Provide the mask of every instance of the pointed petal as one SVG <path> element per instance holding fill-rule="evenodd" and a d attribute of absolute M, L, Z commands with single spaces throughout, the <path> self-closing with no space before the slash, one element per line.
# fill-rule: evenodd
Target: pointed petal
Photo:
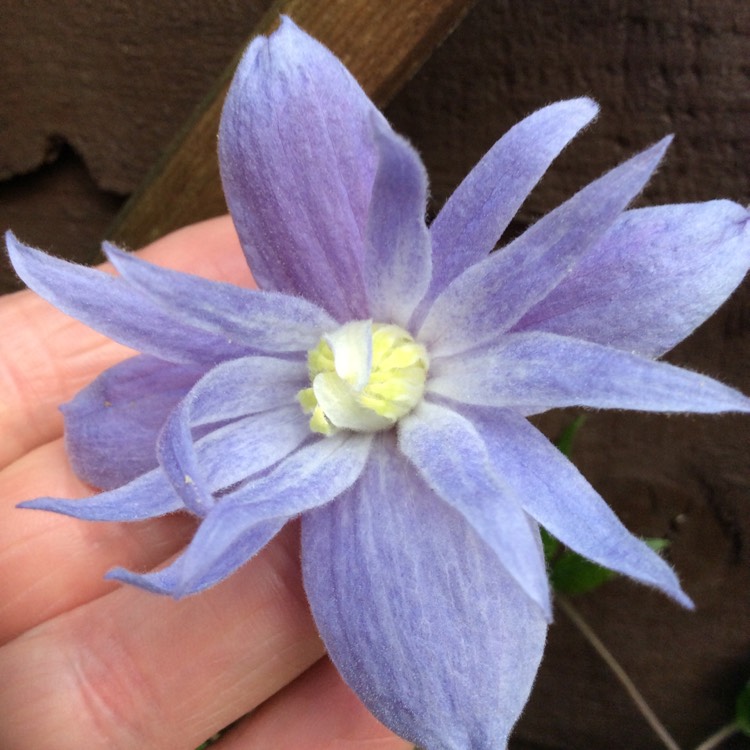
<path fill-rule="evenodd" d="M 63 312 L 120 343 L 159 358 L 178 363 L 210 364 L 243 354 L 244 350 L 223 336 L 209 333 L 192 327 L 176 313 L 171 313 L 122 280 L 109 274 L 52 257 L 23 244 L 8 231 L 6 241 L 10 259 L 19 277 L 34 291 Z"/>
<path fill-rule="evenodd" d="M 306 351 L 314 345 L 325 330 L 329 330 L 337 325 L 327 313 L 303 299 L 279 293 L 245 289 L 237 286 L 163 268 L 147 262 L 106 242 L 104 249 L 109 259 L 121 275 L 133 286 L 153 298 L 154 302 L 176 312 L 188 323 L 198 329 L 230 339 L 247 351 L 274 353 Z"/>
<path fill-rule="evenodd" d="M 295 26 L 291 20 L 283 19 L 280 29 L 269 37 L 255 38 L 239 65 L 225 102 L 219 134 L 219 152 L 224 192 L 250 266 L 261 288 L 300 295 L 326 310 L 340 322 L 368 317 L 362 272 L 367 214 L 377 162 L 371 120 L 381 116 L 343 65 L 325 48 Z"/>
<path fill-rule="evenodd" d="M 440 501 L 399 454 L 391 434 L 382 434 L 360 481 L 340 499 L 303 517 L 302 553 L 305 586 L 314 617 L 330 655 L 341 674 L 378 719 L 407 740 L 431 750 L 471 749 L 494 750 L 503 746 L 529 694 L 544 646 L 546 624 L 543 617 L 461 515 Z"/>
<path fill-rule="evenodd" d="M 660 356 L 678 343 L 711 315 L 742 281 L 750 265 L 750 215 L 745 208 L 729 201 L 713 201 L 709 203 L 653 207 L 626 212 L 559 286 L 527 313 L 515 326 L 514 331 L 543 330 L 605 344 L 651 357 Z"/>
<path fill-rule="evenodd" d="M 160 469 L 155 469 L 122 487 L 87 498 L 78 500 L 69 500 L 44 497 L 20 503 L 17 507 L 22 508 L 46 510 L 81 519 L 95 521 L 133 521 L 156 517 L 175 511 L 183 509 L 184 505 L 167 481 Z"/>
<path fill-rule="evenodd" d="M 295 516 L 329 502 L 346 490 L 356 481 L 363 469 L 370 451 L 372 435 L 345 433 L 331 437 L 315 439 L 287 458 L 267 474 L 251 480 L 223 498 L 221 504 L 251 505 L 258 519 Z"/>
<path fill-rule="evenodd" d="M 302 363 L 257 356 L 230 361 L 218 366 L 202 377 L 169 415 L 158 438 L 157 455 L 160 465 L 187 508 L 197 515 L 204 516 L 215 502 L 204 469 L 200 464 L 194 443 L 192 428 L 198 425 L 216 423 L 253 413 L 295 404 L 295 396 L 304 383 L 307 369 Z"/>
<path fill-rule="evenodd" d="M 521 409 L 527 414 L 529 406 L 540 412 L 550 408 L 577 405 L 598 408 L 630 409 L 646 411 L 710 413 L 750 411 L 750 400 L 737 391 L 705 376 L 661 362 L 656 362 L 609 347 L 546 333 L 511 334 L 493 348 L 433 362 L 427 392 L 468 404 Z"/>
<path fill-rule="evenodd" d="M 442 500 L 461 513 L 479 536 L 495 553 L 503 566 L 547 616 L 551 618 L 550 594 L 545 565 L 539 551 L 538 530 L 530 524 L 515 495 L 491 469 L 486 447 L 471 423 L 460 415 L 445 407 L 424 402 L 399 423 L 399 447 L 420 473 L 429 486 Z"/>
<path fill-rule="evenodd" d="M 121 486 L 157 466 L 156 449 L 157 436 L 171 410 L 204 373 L 206 369 L 197 366 L 173 364 L 143 354 L 124 361 L 108 369 L 61 408 L 65 419 L 65 440 L 67 453 L 76 474 L 87 483 L 104 490 Z"/>
<path fill-rule="evenodd" d="M 560 207 L 545 216 L 505 248 L 472 266 L 454 281 L 438 298 L 427 316 L 419 336 L 434 355 L 447 355 L 494 341 L 517 322 L 530 308 L 542 299 L 569 274 L 579 260 L 597 243 L 628 204 L 641 190 L 658 164 L 671 139 L 667 138 L 612 170 L 580 191 Z"/>
<path fill-rule="evenodd" d="M 415 307 L 426 291 L 431 275 L 431 242 L 425 219 L 427 196 L 427 175 L 418 154 L 404 139 L 397 135 L 382 120 L 374 120 L 375 138 L 380 158 L 374 184 L 367 231 L 368 242 L 366 246 L 364 264 L 365 285 L 370 305 L 370 314 L 377 320 L 386 320 L 405 328 Z"/>
<path fill-rule="evenodd" d="M 282 359 L 264 356 L 249 356 L 223 363 L 213 368 L 199 380 L 188 395 L 190 399 L 190 426 L 194 428 L 201 425 L 218 422 L 289 405 L 296 403 L 296 393 L 309 383 L 306 363 L 299 359 Z"/>
<path fill-rule="evenodd" d="M 310 435 L 308 420 L 297 403 L 289 406 L 248 416 L 218 428 L 196 442 L 195 446 L 198 460 L 208 486 L 214 492 L 223 491 L 270 467 L 296 450 Z"/>
<path fill-rule="evenodd" d="M 249 416 L 215 430 L 196 441 L 197 462 L 210 492 L 222 491 L 266 469 L 289 455 L 310 435 L 307 420 L 296 405 Z M 135 479 L 126 485 L 82 500 L 69 500 L 53 498 L 40 498 L 22 503 L 19 507 L 49 510 L 81 519 L 105 521 L 131 521 L 154 517 L 185 508 L 184 503 L 162 470 L 157 468 Z"/>
<path fill-rule="evenodd" d="M 236 508 L 217 506 L 201 525 L 184 553 L 168 566 L 158 571 L 140 574 L 118 567 L 109 571 L 104 578 L 137 586 L 153 593 L 170 595 L 176 599 L 201 591 L 223 580 L 249 560 L 281 530 L 285 521 L 276 519 L 249 526 L 243 524 L 242 514 L 236 512 Z"/>
<path fill-rule="evenodd" d="M 591 99 L 581 98 L 552 104 L 532 114 L 517 124 L 487 152 L 445 204 L 431 226 L 434 272 L 428 300 L 433 300 L 449 283 L 466 269 L 489 254 L 530 192 L 560 152 L 577 133 L 597 115 L 598 107 Z"/>
<path fill-rule="evenodd" d="M 252 480 L 235 492 L 225 495 L 208 513 L 185 552 L 167 568 L 147 574 L 139 574 L 119 568 L 108 572 L 108 577 L 177 598 L 198 592 L 224 579 L 261 549 L 278 531 L 289 518 L 312 508 L 329 502 L 355 482 L 362 470 L 369 452 L 370 438 L 366 436 L 336 436 L 317 440 L 299 450 L 262 478 Z"/>
<path fill-rule="evenodd" d="M 569 460 L 525 419 L 509 410 L 472 409 L 469 415 L 487 446 L 494 470 L 515 490 L 527 512 L 569 548 L 603 566 L 660 589 L 684 606 L 692 608 L 692 603 L 682 590 L 674 572 L 660 556 L 627 530 L 604 501 Z"/>
<path fill-rule="evenodd" d="M 180 497 L 186 508 L 199 517 L 204 517 L 214 505 L 215 501 L 204 470 L 198 459 L 189 420 L 191 400 L 189 394 L 170 414 L 159 436 L 157 446 L 157 456 L 160 467 L 175 491 Z"/>

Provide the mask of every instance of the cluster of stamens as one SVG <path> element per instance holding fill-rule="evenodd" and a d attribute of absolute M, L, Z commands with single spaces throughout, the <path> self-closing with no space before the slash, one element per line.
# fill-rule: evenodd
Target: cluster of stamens
<path fill-rule="evenodd" d="M 374 324 L 370 321 L 355 321 L 346 324 L 332 334 L 326 334 L 308 354 L 308 367 L 311 386 L 300 391 L 298 399 L 304 411 L 310 415 L 310 430 L 325 435 L 330 435 L 341 429 L 371 432 L 387 429 L 413 409 L 422 400 L 429 363 L 426 349 L 416 342 L 408 332 L 398 326 L 390 324 Z"/>

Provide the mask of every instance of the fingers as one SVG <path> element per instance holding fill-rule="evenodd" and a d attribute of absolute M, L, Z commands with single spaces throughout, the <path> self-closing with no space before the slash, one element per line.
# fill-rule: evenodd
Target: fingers
<path fill-rule="evenodd" d="M 4 331 L 0 345 L 0 432 L 4 437 L 0 447 L 0 467 L 5 466 L 29 450 L 53 439 L 62 433 L 62 420 L 57 407 L 69 399 L 100 372 L 135 352 L 111 341 L 58 311 L 31 292 L 23 291 L 0 298 L 0 330 Z M 230 280 L 234 283 L 249 286 L 253 283 L 229 217 L 220 217 L 177 231 L 154 243 L 143 251 L 143 257 L 153 262 L 215 279 Z"/>
<path fill-rule="evenodd" d="M 300 581 L 296 528 L 289 528 L 247 565 L 223 583 L 200 595 L 177 602 L 125 587 L 49 621 L 0 648 L 0 717 L 0 746 L 17 749 L 124 750 L 148 748 L 188 750 L 267 699 L 318 660 L 324 653 L 306 604 Z"/>
<path fill-rule="evenodd" d="M 117 585 L 102 578 L 106 571 L 117 565 L 139 570 L 149 569 L 164 561 L 187 543 L 195 527 L 194 520 L 183 515 L 174 515 L 139 523 L 91 523 L 47 512 L 17 509 L 15 504 L 31 497 L 46 495 L 74 498 L 90 495 L 92 490 L 76 478 L 69 466 L 62 438 L 34 450 L 0 472 L 0 578 L 3 582 L 0 600 L 0 644 L 5 643 L 31 627 L 113 590 Z"/>
<path fill-rule="evenodd" d="M 110 341 L 59 312 L 31 292 L 21 292 L 0 300 L 0 434 L 4 435 L 0 445 L 0 577 L 4 581 L 0 609 L 0 644 L 28 628 L 110 591 L 115 586 L 101 578 L 108 569 L 118 564 L 137 569 L 148 569 L 167 559 L 185 544 L 195 523 L 178 516 L 137 524 L 91 524 L 46 513 L 15 509 L 16 502 L 39 496 L 84 497 L 93 491 L 75 478 L 66 459 L 61 437 L 62 421 L 58 407 L 105 368 L 134 352 Z M 143 250 L 143 255 L 153 261 L 196 272 L 212 278 L 230 278 L 237 283 L 252 284 L 230 218 L 224 217 L 178 231 Z"/>
<path fill-rule="evenodd" d="M 87 523 L 49 513 L 16 510 L 13 503 L 25 493 L 49 492 L 72 497 L 88 494 L 88 489 L 74 477 L 67 464 L 61 439 L 38 449 L 0 473 L 0 494 L 8 500 L 0 510 L 0 580 L 4 580 L 4 601 L 0 602 L 0 643 L 47 619 L 51 621 L 0 650 L 0 670 L 13 697 L 21 700 L 52 701 L 59 711 L 45 711 L 42 723 L 21 711 L 0 688 L 0 716 L 11 717 L 8 728 L 0 730 L 0 747 L 66 748 L 60 738 L 70 736 L 69 715 L 90 717 L 79 726 L 86 747 L 96 748 L 87 734 L 95 728 L 103 747 L 192 747 L 257 704 L 305 667 L 293 656 L 293 668 L 281 670 L 274 681 L 262 670 L 254 671 L 257 687 L 237 676 L 237 689 L 230 679 L 219 689 L 216 668 L 222 659 L 200 642 L 195 648 L 184 641 L 183 630 L 201 628 L 200 598 L 215 596 L 212 590 L 178 604 L 131 588 L 104 597 L 116 585 L 102 579 L 103 572 L 117 563 L 135 569 L 147 569 L 161 562 L 188 540 L 194 523 L 181 516 L 134 524 Z M 244 748 L 286 747 L 397 750 L 410 747 L 376 722 L 326 662 L 322 662 L 265 703 L 216 748 Z M 274 552 L 270 587 L 292 601 L 277 605 L 275 614 L 258 599 L 270 566 L 262 554 L 231 579 L 252 574 L 253 583 L 240 583 L 239 598 L 249 597 L 250 615 L 213 602 L 206 604 L 213 624 L 202 631 L 237 652 L 224 659 L 251 664 L 269 632 L 283 642 L 269 643 L 267 655 L 274 669 L 296 652 L 317 658 L 322 647 L 314 636 L 297 578 L 296 547 L 290 555 Z M 156 719 L 141 718 L 142 706 L 161 700 L 182 703 L 181 690 L 195 691 L 194 682 L 209 684 L 228 704 L 200 706 L 210 711 L 210 718 L 184 717 L 181 722 L 198 725 L 188 744 L 178 744 L 184 733 L 157 739 L 152 726 L 167 720 L 168 712 L 160 709 Z M 172 664 L 176 657 L 168 648 L 177 642 L 177 659 L 191 658 L 195 651 L 206 657 L 192 663 L 193 680 L 180 678 Z M 265 621 L 265 633 L 258 634 L 255 617 Z M 138 673 L 144 661 L 153 667 L 146 676 Z M 283 650 L 278 660 L 271 655 L 277 647 Z M 153 684 L 168 680 L 157 692 Z M 58 614 L 80 607 L 62 618 Z M 150 656 L 141 652 L 147 643 Z M 140 701 L 130 694 L 140 691 Z M 78 606 L 102 596 L 87 606 Z"/>
<path fill-rule="evenodd" d="M 395 736 L 372 716 L 343 681 L 329 660 L 325 657 L 227 733 L 215 746 L 215 750 L 266 750 L 270 748 L 316 750 L 410 750 L 411 744 Z"/>
<path fill-rule="evenodd" d="M 0 432 L 5 437 L 0 445 L 0 467 L 5 466 L 29 450 L 62 434 L 62 417 L 57 407 L 69 399 L 99 372 L 135 352 L 110 341 L 57 311 L 32 292 L 23 291 L 0 298 L 0 328 L 3 332 L 0 350 Z"/>

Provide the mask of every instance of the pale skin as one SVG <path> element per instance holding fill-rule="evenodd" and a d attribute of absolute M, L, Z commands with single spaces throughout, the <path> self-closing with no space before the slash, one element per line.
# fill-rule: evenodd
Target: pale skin
<path fill-rule="evenodd" d="M 85 522 L 41 511 L 15 509 L 19 501 L 39 496 L 84 497 L 94 491 L 73 475 L 64 450 L 62 418 L 57 408 L 106 368 L 134 353 L 62 314 L 28 290 L 0 298 L 0 602 L 0 747 L 10 750 L 145 750 L 191 750 L 224 726 L 240 720 L 215 746 L 218 750 L 356 750 L 405 750 L 411 746 L 380 725 L 344 684 L 326 657 L 310 614 L 300 580 L 298 530 L 293 524 L 249 563 L 224 582 L 204 593 L 177 601 L 104 580 L 102 575 L 116 564 L 140 571 L 157 567 L 178 553 L 191 536 L 195 522 L 183 515 L 129 524 Z M 247 286 L 253 284 L 229 218 L 224 217 L 181 230 L 144 249 L 143 256 L 157 264 Z"/>

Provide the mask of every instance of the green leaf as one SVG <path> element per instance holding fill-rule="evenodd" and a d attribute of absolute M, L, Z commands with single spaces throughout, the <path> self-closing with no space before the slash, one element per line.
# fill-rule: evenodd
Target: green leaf
<path fill-rule="evenodd" d="M 653 550 L 659 553 L 668 548 L 671 544 L 670 540 L 664 538 L 648 537 L 642 540 Z"/>
<path fill-rule="evenodd" d="M 565 428 L 556 443 L 556 447 L 567 457 L 569 458 L 572 452 L 574 440 L 579 430 L 583 425 L 587 418 L 587 414 L 581 414 Z"/>
<path fill-rule="evenodd" d="M 746 735 L 750 737 L 750 680 L 748 682 L 738 696 L 736 703 L 736 710 L 735 719 L 738 729 Z"/>
<path fill-rule="evenodd" d="M 549 543 L 543 534 L 542 538 L 545 551 L 545 556 L 550 566 L 550 581 L 554 591 L 569 595 L 574 595 L 590 592 L 615 577 L 616 573 L 593 562 L 570 550 L 559 551 L 561 545 L 555 538 L 545 532 L 550 541 Z M 648 546 L 658 552 L 669 546 L 669 540 L 661 538 L 648 538 L 643 540 Z M 547 555 L 547 548 L 552 542 L 555 546 L 553 554 Z"/>
<path fill-rule="evenodd" d="M 548 564 L 551 564 L 553 560 L 561 549 L 561 545 L 559 541 L 544 528 L 540 527 L 541 536 L 544 556 Z"/>
<path fill-rule="evenodd" d="M 570 550 L 564 548 L 558 540 L 542 528 L 541 531 L 544 555 L 550 570 L 550 582 L 555 592 L 571 595 L 585 593 L 593 590 L 615 577 L 616 573 L 593 562 Z M 587 414 L 579 414 L 563 431 L 556 443 L 557 447 L 566 457 L 570 457 L 577 433 L 586 421 Z M 657 553 L 669 546 L 669 540 L 658 538 L 648 538 L 643 540 L 647 544 Z"/>
<path fill-rule="evenodd" d="M 550 582 L 555 592 L 571 595 L 586 593 L 595 589 L 615 576 L 614 572 L 594 563 L 572 551 L 566 550 L 553 562 L 550 573 Z"/>

